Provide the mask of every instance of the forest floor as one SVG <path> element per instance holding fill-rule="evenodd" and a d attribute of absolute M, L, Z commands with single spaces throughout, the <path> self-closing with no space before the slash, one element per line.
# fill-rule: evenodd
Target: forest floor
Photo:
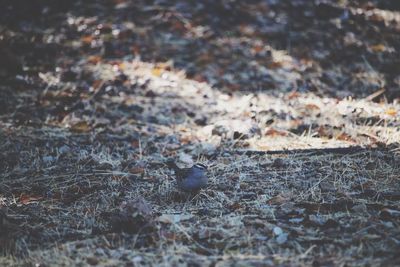
<path fill-rule="evenodd" d="M 146 265 L 163 266 L 391 266 L 400 265 L 400 6 L 396 1 L 276 1 L 272 0 L 236 1 L 190 1 L 170 0 L 148 1 L 109 0 L 66 1 L 62 4 L 47 0 L 21 1 L 6 1 L 0 13 L 0 37 L 7 51 L 15 56 L 15 69 L 9 62 L 0 65 L 0 266 L 73 266 L 77 265 L 128 266 Z M 176 189 L 174 176 L 164 163 L 172 157 L 183 167 L 199 161 L 208 165 L 209 186 L 196 194 L 183 194 Z"/>

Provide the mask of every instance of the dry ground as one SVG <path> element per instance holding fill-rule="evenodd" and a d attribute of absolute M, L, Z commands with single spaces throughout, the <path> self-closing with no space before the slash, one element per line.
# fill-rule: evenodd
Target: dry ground
<path fill-rule="evenodd" d="M 1 17 L 3 39 L 14 53 L 20 55 L 24 67 L 22 72 L 12 73 L 5 68 L 0 86 L 0 266 L 44 266 L 67 265 L 134 266 L 138 265 L 163 266 L 389 266 L 400 265 L 400 161 L 399 46 L 400 8 L 389 1 L 318 2 L 308 1 L 250 1 L 246 3 L 239 1 L 156 1 L 151 4 L 139 1 L 77 1 L 61 6 L 42 0 L 18 9 L 11 0 Z M 176 191 L 173 174 L 163 163 L 172 156 L 183 166 L 202 161 L 209 166 L 210 186 L 197 194 L 184 194 Z"/>

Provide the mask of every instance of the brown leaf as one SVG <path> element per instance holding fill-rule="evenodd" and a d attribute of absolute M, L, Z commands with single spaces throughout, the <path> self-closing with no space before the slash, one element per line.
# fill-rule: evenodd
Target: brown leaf
<path fill-rule="evenodd" d="M 268 64 L 268 68 L 273 69 L 282 68 L 283 66 L 283 62 L 281 61 L 274 61 Z"/>
<path fill-rule="evenodd" d="M 161 76 L 164 71 L 165 70 L 159 67 L 156 67 L 152 69 L 151 72 L 154 76 L 159 77 Z"/>
<path fill-rule="evenodd" d="M 337 140 L 346 141 L 352 142 L 356 142 L 351 136 L 343 132 L 344 133 L 342 133 L 337 136 L 336 137 Z"/>
<path fill-rule="evenodd" d="M 263 50 L 265 46 L 263 45 L 257 44 L 253 46 L 253 51 L 254 53 L 258 53 L 262 51 Z"/>
<path fill-rule="evenodd" d="M 102 80 L 96 80 L 94 81 L 93 81 L 92 85 L 93 89 L 97 90 L 99 88 L 104 84 L 104 81 Z"/>
<path fill-rule="evenodd" d="M 94 39 L 92 35 L 86 35 L 81 38 L 81 42 L 87 45 L 91 44 L 91 43 L 93 40 Z"/>
<path fill-rule="evenodd" d="M 144 173 L 145 169 L 141 167 L 134 167 L 130 169 L 129 168 L 129 172 L 133 174 L 140 174 Z"/>
<path fill-rule="evenodd" d="M 313 110 L 320 110 L 319 106 L 318 106 L 314 104 L 308 104 L 304 107 L 306 107 L 306 109 Z"/>
<path fill-rule="evenodd" d="M 296 91 L 293 91 L 288 94 L 288 98 L 289 100 L 294 99 L 300 97 L 300 93 Z"/>
<path fill-rule="evenodd" d="M 370 47 L 373 52 L 377 53 L 386 51 L 387 48 L 386 47 L 384 44 L 376 44 L 378 45 L 374 45 Z"/>
<path fill-rule="evenodd" d="M 91 129 L 88 123 L 89 122 L 84 121 L 80 121 L 76 123 L 72 125 L 71 125 L 70 129 L 75 132 L 86 133 L 84 132 L 89 132 Z"/>
<path fill-rule="evenodd" d="M 43 197 L 42 196 L 38 196 L 32 195 L 21 194 L 20 199 L 19 197 L 19 201 L 23 204 L 26 205 L 39 200 L 43 199 Z"/>
<path fill-rule="evenodd" d="M 276 195 L 278 196 L 273 197 L 267 201 L 268 204 L 273 205 L 280 205 L 285 203 L 289 200 L 288 198 L 281 195 Z"/>
<path fill-rule="evenodd" d="M 101 62 L 102 61 L 102 57 L 97 55 L 91 55 L 93 56 L 89 56 L 87 59 L 87 61 L 90 65 L 91 64 L 95 65 Z"/>
<path fill-rule="evenodd" d="M 265 133 L 265 135 L 270 136 L 286 136 L 289 134 L 285 131 L 283 131 L 272 128 L 269 128 Z"/>
<path fill-rule="evenodd" d="M 397 114 L 397 110 L 393 108 L 390 108 L 386 110 L 385 113 L 386 114 L 392 116 L 396 116 Z"/>

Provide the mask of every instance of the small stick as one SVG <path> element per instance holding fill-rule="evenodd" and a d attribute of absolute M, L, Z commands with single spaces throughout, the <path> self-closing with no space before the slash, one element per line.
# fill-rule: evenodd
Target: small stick
<path fill-rule="evenodd" d="M 382 147 L 370 148 L 358 146 L 352 146 L 350 147 L 327 148 L 313 149 L 303 149 L 281 150 L 260 151 L 258 150 L 231 150 L 233 151 L 226 150 L 222 151 L 225 153 L 234 154 L 244 154 L 248 156 L 255 155 L 269 155 L 290 154 L 305 154 L 314 155 L 335 154 L 344 155 L 348 154 L 352 154 L 362 152 L 382 150 L 388 150 Z"/>

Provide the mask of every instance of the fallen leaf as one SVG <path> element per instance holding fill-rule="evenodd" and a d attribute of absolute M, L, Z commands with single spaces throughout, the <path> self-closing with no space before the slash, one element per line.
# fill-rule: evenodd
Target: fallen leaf
<path fill-rule="evenodd" d="M 253 46 L 253 49 L 254 53 L 258 53 L 262 51 L 264 49 L 264 45 L 257 44 Z"/>
<path fill-rule="evenodd" d="M 278 195 L 268 200 L 267 203 L 271 205 L 280 205 L 288 201 L 288 198 L 285 197 L 281 195 Z"/>
<path fill-rule="evenodd" d="M 129 168 L 129 172 L 133 174 L 140 174 L 144 173 L 144 168 L 140 167 L 134 167 L 130 169 Z"/>
<path fill-rule="evenodd" d="M 94 39 L 92 35 L 85 35 L 87 36 L 83 36 L 81 39 L 81 42 L 87 45 L 88 45 L 89 43 L 90 45 L 93 40 Z"/>
<path fill-rule="evenodd" d="M 20 198 L 19 199 L 21 203 L 25 205 L 28 204 L 29 204 L 36 201 L 43 199 L 43 197 L 42 196 L 38 196 L 32 195 L 21 194 Z"/>
<path fill-rule="evenodd" d="M 91 64 L 95 65 L 101 62 L 102 61 L 102 57 L 101 56 L 93 55 L 91 57 L 90 55 L 87 59 L 87 61 L 90 65 Z"/>
<path fill-rule="evenodd" d="M 349 135 L 345 133 L 342 133 L 337 136 L 336 137 L 337 140 L 346 141 L 348 141 L 355 142 L 350 135 Z"/>
<path fill-rule="evenodd" d="M 371 46 L 371 50 L 376 53 L 381 52 L 382 52 L 386 51 L 386 46 L 383 44 L 379 44 Z"/>
<path fill-rule="evenodd" d="M 318 106 L 314 104 L 308 104 L 304 107 L 306 107 L 306 109 L 315 110 L 320 110 L 319 106 Z"/>
<path fill-rule="evenodd" d="M 94 81 L 93 81 L 92 85 L 93 89 L 94 89 L 96 90 L 104 84 L 104 81 L 102 80 L 96 80 Z"/>
<path fill-rule="evenodd" d="M 269 128 L 265 133 L 265 135 L 270 136 L 286 136 L 289 134 L 285 131 L 283 131 L 272 128 Z"/>
<path fill-rule="evenodd" d="M 289 100 L 294 99 L 300 97 L 300 93 L 294 90 L 295 91 L 293 91 L 288 94 L 288 98 Z"/>
<path fill-rule="evenodd" d="M 86 121 L 80 121 L 76 123 L 72 125 L 71 125 L 70 129 L 75 132 L 81 132 L 79 133 L 89 132 L 91 129 L 89 125 Z"/>
<path fill-rule="evenodd" d="M 392 116 L 396 116 L 397 114 L 397 110 L 393 108 L 390 108 L 386 110 L 385 113 L 386 114 Z"/>
<path fill-rule="evenodd" d="M 160 77 L 164 71 L 162 68 L 156 67 L 152 69 L 151 72 L 154 76 Z"/>

